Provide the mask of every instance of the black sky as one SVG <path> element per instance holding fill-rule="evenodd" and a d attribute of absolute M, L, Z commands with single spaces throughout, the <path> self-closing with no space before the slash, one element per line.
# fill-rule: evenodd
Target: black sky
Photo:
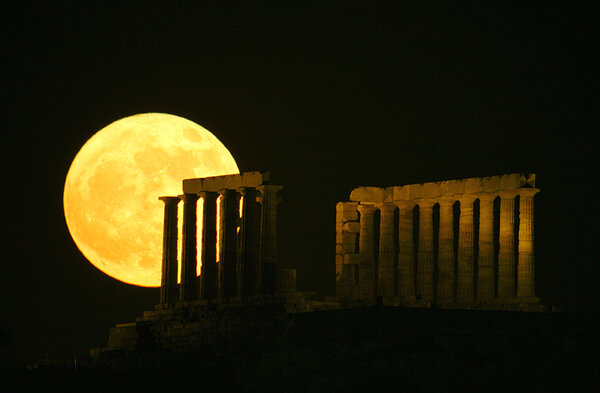
<path fill-rule="evenodd" d="M 517 172 L 536 172 L 540 193 L 536 196 L 537 290 L 545 303 L 578 312 L 598 311 L 596 246 L 598 150 L 594 137 L 598 132 L 598 14 L 591 7 L 567 3 L 526 6 L 495 2 L 479 4 L 406 1 L 394 3 L 343 3 L 314 6 L 214 5 L 187 7 L 148 2 L 67 8 L 22 6 L 19 11 L 4 16 L 2 31 L 3 54 L 2 181 L 3 192 L 2 327 L 12 341 L 2 352 L 2 364 L 29 362 L 37 351 L 64 356 L 105 344 L 110 326 L 134 320 L 158 301 L 158 290 L 128 286 L 104 275 L 85 260 L 71 240 L 62 215 L 62 192 L 66 173 L 77 151 L 97 130 L 125 116 L 145 112 L 166 112 L 187 118 L 209 129 L 229 148 L 242 171 L 271 169 L 274 182 L 283 185 L 281 259 L 298 269 L 301 288 L 331 293 L 334 286 L 335 207 L 355 186 L 385 186 Z"/>

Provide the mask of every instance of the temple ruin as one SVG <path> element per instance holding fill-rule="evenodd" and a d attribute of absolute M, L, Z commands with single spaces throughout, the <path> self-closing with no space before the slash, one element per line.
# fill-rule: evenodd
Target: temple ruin
<path fill-rule="evenodd" d="M 295 290 L 295 272 L 281 267 L 277 260 L 277 207 L 279 200 L 277 194 L 283 186 L 269 184 L 269 172 L 247 172 L 242 174 L 183 180 L 183 195 L 158 197 L 164 205 L 163 253 L 160 304 L 166 305 L 181 301 L 208 300 L 218 298 L 246 298 L 257 295 L 267 295 Z M 183 200 L 183 220 L 180 267 L 178 256 L 178 204 Z M 199 198 L 203 201 L 202 217 L 197 216 Z M 201 273 L 197 275 L 198 256 L 201 261 Z M 201 236 L 197 232 L 197 222 L 201 222 Z M 178 285 L 178 266 L 181 273 Z M 202 242 L 199 248 L 198 239 Z"/>
<path fill-rule="evenodd" d="M 162 278 L 159 304 L 132 323 L 120 324 L 111 329 L 107 347 L 96 350 L 94 357 L 99 360 L 104 354 L 141 351 L 190 352 L 211 345 L 255 342 L 264 344 L 281 335 L 292 315 L 311 311 L 345 309 L 379 304 L 388 306 L 547 311 L 535 295 L 534 274 L 534 196 L 537 192 L 534 174 L 515 174 L 388 187 L 358 187 L 352 191 L 348 202 L 339 202 L 336 207 L 336 295 L 328 296 L 296 290 L 296 270 L 284 267 L 277 255 L 277 208 L 281 186 L 270 184 L 269 172 L 246 172 L 242 174 L 183 180 L 183 195 L 159 197 L 164 206 Z M 182 201 L 182 229 L 178 226 L 179 206 Z M 197 267 L 201 260 L 200 275 Z"/>
<path fill-rule="evenodd" d="M 388 305 L 499 308 L 536 309 L 540 301 L 535 295 L 534 264 L 534 195 L 539 191 L 535 186 L 535 174 L 507 174 L 507 175 L 385 187 L 358 187 L 352 191 L 348 202 L 339 202 L 336 207 L 336 296 L 341 299 L 359 300 L 367 304 L 383 303 Z"/>

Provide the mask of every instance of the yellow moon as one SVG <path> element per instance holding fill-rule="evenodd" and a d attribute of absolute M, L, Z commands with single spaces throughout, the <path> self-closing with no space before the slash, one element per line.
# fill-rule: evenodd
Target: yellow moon
<path fill-rule="evenodd" d="M 106 274 L 125 283 L 149 287 L 160 286 L 162 250 L 163 202 L 158 200 L 158 196 L 174 196 L 182 194 L 182 179 L 215 176 L 240 173 L 231 152 L 210 132 L 192 121 L 173 115 L 160 113 L 145 113 L 124 118 L 114 122 L 99 131 L 86 142 L 73 160 L 66 178 L 63 197 L 65 219 L 71 235 L 79 249 L 92 264 Z"/>

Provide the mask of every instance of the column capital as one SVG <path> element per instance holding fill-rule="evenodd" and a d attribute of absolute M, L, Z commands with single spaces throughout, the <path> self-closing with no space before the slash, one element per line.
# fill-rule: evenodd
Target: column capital
<path fill-rule="evenodd" d="M 203 199 L 212 198 L 216 199 L 218 195 L 218 192 L 210 191 L 199 191 L 197 195 L 198 197 L 202 197 Z"/>
<path fill-rule="evenodd" d="M 396 206 L 400 208 L 412 208 L 416 205 L 415 201 L 411 200 L 396 200 L 392 203 Z"/>
<path fill-rule="evenodd" d="M 192 194 L 186 193 L 179 196 L 179 198 L 185 203 L 192 203 L 197 201 L 199 197 L 198 196 L 197 194 Z"/>
<path fill-rule="evenodd" d="M 481 192 L 483 193 L 478 193 L 474 194 L 480 201 L 484 201 L 491 202 L 496 198 L 498 197 L 498 193 L 489 193 Z"/>
<path fill-rule="evenodd" d="M 434 199 L 428 198 L 424 198 L 420 199 L 416 199 L 415 202 L 419 207 L 420 208 L 433 208 L 433 206 L 438 202 Z"/>
<path fill-rule="evenodd" d="M 279 185 L 261 185 L 256 187 L 256 189 L 260 191 L 262 194 L 267 193 L 274 194 L 283 189 L 283 186 Z"/>
<path fill-rule="evenodd" d="M 168 196 L 165 196 L 157 198 L 162 201 L 167 205 L 173 204 L 177 205 L 180 201 L 181 199 L 178 197 Z"/>
<path fill-rule="evenodd" d="M 439 203 L 440 206 L 444 205 L 448 206 L 452 206 L 458 199 L 456 197 L 452 196 L 441 196 L 443 197 L 436 198 L 436 202 Z"/>
<path fill-rule="evenodd" d="M 527 196 L 532 197 L 536 195 L 540 190 L 536 188 L 519 188 L 517 191 L 518 195 L 521 196 Z"/>
<path fill-rule="evenodd" d="M 502 190 L 497 192 L 497 196 L 498 195 L 503 199 L 514 199 L 518 195 L 518 191 L 517 189 L 514 189 L 510 190 Z"/>
<path fill-rule="evenodd" d="M 461 204 L 470 202 L 473 203 L 478 197 L 478 195 L 474 194 L 461 194 L 455 196 L 456 200 L 458 200 Z"/>
<path fill-rule="evenodd" d="M 380 210 L 380 211 L 388 213 L 392 213 L 395 208 L 396 210 L 396 205 L 392 203 L 379 203 L 374 206 Z"/>
<path fill-rule="evenodd" d="M 235 190 L 241 195 L 244 196 L 251 192 L 256 191 L 256 188 L 252 187 L 240 187 Z"/>
<path fill-rule="evenodd" d="M 362 214 L 365 213 L 369 213 L 374 211 L 376 209 L 375 205 L 365 204 L 360 204 L 357 206 L 357 210 Z"/>

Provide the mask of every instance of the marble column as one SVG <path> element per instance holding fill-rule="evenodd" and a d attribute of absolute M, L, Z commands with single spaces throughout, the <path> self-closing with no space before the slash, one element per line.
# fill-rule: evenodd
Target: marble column
<path fill-rule="evenodd" d="M 375 207 L 372 205 L 361 205 L 357 206 L 360 214 L 359 258 L 359 290 L 360 298 L 371 302 L 375 301 L 375 260 L 374 217 Z"/>
<path fill-rule="evenodd" d="M 534 195 L 540 190 L 532 188 L 524 188 L 518 190 L 520 198 L 519 204 L 518 260 L 517 283 L 517 296 L 522 297 L 535 297 L 535 287 L 534 276 L 535 264 L 534 241 Z"/>
<path fill-rule="evenodd" d="M 456 282 L 455 271 L 454 244 L 453 209 L 454 199 L 444 197 L 439 199 L 439 204 L 440 208 L 438 250 L 438 266 L 437 289 L 437 298 L 440 303 L 453 303 L 455 300 L 455 286 Z"/>
<path fill-rule="evenodd" d="M 458 255 L 457 278 L 457 302 L 462 303 L 474 302 L 474 229 L 473 204 L 476 198 L 473 196 L 459 196 L 458 199 L 460 203 L 459 231 L 458 236 Z"/>
<path fill-rule="evenodd" d="M 277 194 L 282 188 L 282 186 L 270 185 L 264 185 L 257 187 L 262 195 L 260 227 L 260 264 L 261 268 L 258 286 L 260 293 L 267 294 L 271 294 L 276 292 L 276 283 L 277 271 L 281 267 L 277 265 L 277 209 L 278 199 Z"/>
<path fill-rule="evenodd" d="M 256 200 L 256 189 L 251 187 L 244 187 L 237 190 L 243 196 L 240 231 L 238 238 L 237 273 L 238 271 L 238 294 L 243 297 L 252 296 L 257 293 L 257 271 L 259 263 L 259 233 L 258 206 Z"/>
<path fill-rule="evenodd" d="M 417 294 L 420 295 L 422 300 L 434 300 L 434 285 L 433 281 L 434 265 L 434 251 L 433 228 L 433 210 L 434 200 L 419 200 L 419 235 L 417 259 Z"/>
<path fill-rule="evenodd" d="M 183 204 L 183 227 L 182 250 L 181 284 L 180 289 L 180 301 L 186 301 L 196 300 L 198 296 L 197 289 L 197 204 L 198 196 L 195 194 L 185 194 L 182 196 Z"/>
<path fill-rule="evenodd" d="M 478 197 L 480 202 L 479 225 L 479 248 L 477 278 L 477 301 L 484 303 L 491 302 L 494 297 L 495 286 L 494 288 L 494 270 L 494 205 L 495 194 L 479 194 Z"/>
<path fill-rule="evenodd" d="M 181 200 L 177 197 L 161 197 L 158 199 L 164 202 L 163 249 L 160 300 L 161 304 L 171 303 L 177 301 L 177 281 L 178 265 L 177 250 L 178 228 L 178 204 Z"/>
<path fill-rule="evenodd" d="M 498 292 L 497 296 L 500 298 L 514 297 L 516 293 L 515 280 L 515 249 L 514 238 L 515 234 L 514 230 L 515 206 L 516 191 L 504 191 L 499 193 L 501 198 L 500 207 L 500 222 L 498 268 Z"/>
<path fill-rule="evenodd" d="M 219 264 L 219 297 L 233 297 L 237 295 L 237 275 L 236 271 L 237 267 L 237 229 L 240 221 L 239 216 L 239 194 L 234 190 L 228 189 L 218 191 L 222 197 L 221 202 L 221 241 Z"/>
<path fill-rule="evenodd" d="M 412 301 L 415 297 L 415 271 L 413 229 L 413 221 L 414 217 L 413 210 L 414 204 L 410 201 L 396 201 L 395 203 L 398 208 L 399 221 L 398 224 L 398 238 L 399 248 L 398 253 L 397 282 L 398 284 L 397 293 L 400 298 L 405 301 Z"/>
<path fill-rule="evenodd" d="M 385 203 L 377 205 L 380 211 L 380 230 L 378 268 L 378 278 L 377 295 L 390 298 L 395 296 L 396 290 L 396 276 L 396 246 L 395 248 L 396 236 L 394 214 L 396 207 L 390 203 Z"/>
<path fill-rule="evenodd" d="M 217 231 L 216 223 L 217 217 L 216 201 L 218 196 L 217 192 L 202 192 L 198 194 L 204 199 L 203 209 L 202 226 L 202 250 L 201 261 L 202 259 L 200 282 L 200 299 L 211 299 L 217 297 L 217 274 L 216 253 Z"/>

